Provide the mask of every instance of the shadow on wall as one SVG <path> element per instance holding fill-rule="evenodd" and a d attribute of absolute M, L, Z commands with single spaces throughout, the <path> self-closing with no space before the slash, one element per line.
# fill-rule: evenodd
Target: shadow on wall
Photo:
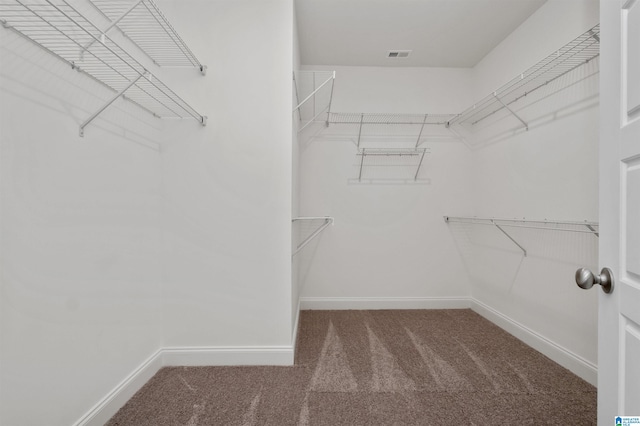
<path fill-rule="evenodd" d="M 33 104 L 68 117 L 69 138 L 79 138 L 79 126 L 114 96 L 114 92 L 94 80 L 86 74 L 72 69 L 69 64 L 45 52 L 42 48 L 5 29 L 4 42 L 0 50 L 3 59 L 0 75 L 5 82 L 0 88 L 3 93 L 27 100 Z M 162 121 L 147 111 L 127 100 L 119 99 L 99 115 L 86 129 L 87 136 L 98 133 L 105 132 L 119 138 L 123 138 L 147 148 L 159 151 L 159 143 L 162 133 Z"/>
<path fill-rule="evenodd" d="M 543 127 L 556 121 L 598 106 L 599 102 L 599 59 L 597 58 L 588 63 L 554 80 L 532 93 L 526 95 L 508 106 L 528 124 L 529 131 Z M 452 125 L 472 148 L 484 147 L 500 142 L 527 131 L 522 123 L 508 111 L 504 108 L 472 125 Z"/>
<path fill-rule="evenodd" d="M 450 223 L 449 227 L 455 241 L 457 249 L 472 280 L 500 290 L 505 293 L 510 293 L 519 278 L 519 272 L 527 262 L 547 262 L 563 268 L 583 267 L 596 268 L 598 261 L 598 237 L 591 233 L 574 232 L 549 229 L 512 228 L 508 230 L 510 236 L 526 250 L 526 257 L 522 250 L 496 227 L 462 223 Z"/>

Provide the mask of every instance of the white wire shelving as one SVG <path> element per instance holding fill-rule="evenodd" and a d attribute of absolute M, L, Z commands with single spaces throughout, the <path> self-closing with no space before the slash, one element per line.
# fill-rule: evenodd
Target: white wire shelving
<path fill-rule="evenodd" d="M 527 256 L 527 250 L 504 228 L 521 228 L 548 231 L 575 232 L 574 233 L 592 234 L 599 238 L 599 226 L 598 222 L 588 221 L 571 221 L 549 220 L 510 219 L 490 217 L 491 218 L 473 217 L 461 217 L 445 216 L 444 219 L 446 223 L 457 223 L 492 226 L 499 230 L 503 234 L 522 251 L 525 257 Z"/>
<path fill-rule="evenodd" d="M 166 118 L 191 118 L 197 120 L 201 125 L 206 125 L 206 117 L 200 114 L 180 97 L 151 73 L 132 56 L 100 30 L 81 13 L 65 0 L 34 0 L 27 2 L 17 0 L 0 4 L 0 21 L 4 27 L 15 31 L 69 64 L 74 69 L 86 74 L 115 92 L 114 96 L 110 99 L 80 125 L 80 135 L 83 136 L 85 127 L 121 96 L 134 103 L 157 117 Z"/>
<path fill-rule="evenodd" d="M 169 22 L 153 0 L 88 0 L 111 23 L 101 31 L 106 35 L 110 30 L 117 28 L 146 54 L 150 57 L 155 64 L 161 67 L 196 67 L 202 74 L 206 74 L 206 66 L 201 63 Z"/>
<path fill-rule="evenodd" d="M 295 103 L 296 105 L 293 110 L 294 115 L 297 112 L 298 119 L 300 122 L 297 130 L 298 134 L 314 123 L 321 122 L 328 126 L 328 118 L 330 114 L 334 88 L 335 76 L 335 71 L 294 71 L 293 76 Z"/>
<path fill-rule="evenodd" d="M 381 182 L 385 181 L 390 182 L 417 182 L 420 170 L 424 162 L 425 155 L 430 152 L 428 148 L 411 148 L 407 149 L 399 148 L 360 148 L 357 153 L 358 161 L 358 175 L 354 182 L 362 183 L 363 181 L 372 182 L 376 181 Z"/>
<path fill-rule="evenodd" d="M 527 131 L 529 125 L 518 113 L 515 108 L 517 102 L 523 100 L 532 93 L 544 87 L 597 58 L 599 54 L 600 28 L 598 24 L 512 79 L 491 93 L 450 120 L 448 126 L 459 124 L 471 127 L 502 110 L 506 110 L 519 120 Z"/>
<path fill-rule="evenodd" d="M 450 114 L 399 114 L 377 113 L 354 113 L 330 112 L 328 116 L 327 125 L 341 128 L 335 131 L 342 134 L 349 134 L 353 136 L 356 146 L 360 148 L 364 138 L 370 137 L 376 137 L 384 140 L 391 145 L 395 139 L 405 142 L 412 147 L 416 148 L 427 139 L 451 139 L 450 135 L 440 133 L 435 135 L 426 129 L 439 126 L 444 129 L 446 124 L 456 115 Z"/>
<path fill-rule="evenodd" d="M 292 258 L 297 254 L 315 238 L 321 234 L 328 226 L 334 224 L 334 217 L 324 216 L 322 217 L 297 217 L 292 219 L 292 225 L 299 224 L 300 228 L 296 234 L 300 234 L 301 241 L 295 245 L 296 247 L 292 254 Z"/>

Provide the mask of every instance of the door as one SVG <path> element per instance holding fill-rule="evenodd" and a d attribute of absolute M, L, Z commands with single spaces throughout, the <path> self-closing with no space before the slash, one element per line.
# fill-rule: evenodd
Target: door
<path fill-rule="evenodd" d="M 640 0 L 600 0 L 601 33 L 600 86 L 600 240 L 599 252 L 601 266 L 610 268 L 615 278 L 614 290 L 609 294 L 599 291 L 598 396 L 598 425 L 615 425 L 617 416 L 640 416 Z"/>

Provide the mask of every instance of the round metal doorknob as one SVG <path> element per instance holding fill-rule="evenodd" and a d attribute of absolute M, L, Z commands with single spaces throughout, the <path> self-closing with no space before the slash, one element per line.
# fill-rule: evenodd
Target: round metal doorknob
<path fill-rule="evenodd" d="M 612 271 L 608 268 L 602 268 L 600 275 L 594 275 L 588 268 L 581 268 L 576 271 L 575 278 L 578 286 L 583 289 L 590 289 L 595 284 L 599 284 L 605 293 L 612 293 L 614 286 L 614 280 Z"/>

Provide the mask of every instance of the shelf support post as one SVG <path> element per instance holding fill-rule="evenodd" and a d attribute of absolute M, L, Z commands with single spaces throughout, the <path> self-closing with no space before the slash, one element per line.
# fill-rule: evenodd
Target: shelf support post
<path fill-rule="evenodd" d="M 423 149 L 419 164 L 418 164 L 416 172 L 414 177 L 414 181 L 417 181 L 418 174 L 420 170 L 426 151 L 426 149 Z"/>
<path fill-rule="evenodd" d="M 112 98 L 108 101 L 100 108 L 86 120 L 80 125 L 79 134 L 82 138 L 84 135 L 84 128 L 90 123 L 109 106 L 117 99 L 121 96 L 141 78 L 145 75 L 140 73 L 136 78 L 131 81 L 126 87 L 119 92 Z"/>
<path fill-rule="evenodd" d="M 517 246 L 522 250 L 525 257 L 527 256 L 527 251 L 517 242 L 499 225 L 492 220 L 491 221 L 496 227 L 499 230 Z"/>
<path fill-rule="evenodd" d="M 335 71 L 333 71 L 332 79 L 330 96 L 327 111 L 327 118 L 325 123 L 327 128 L 328 126 L 329 128 L 329 121 L 331 110 L 332 100 L 334 91 L 335 81 Z"/>
<path fill-rule="evenodd" d="M 526 130 L 528 131 L 528 124 L 519 116 L 496 95 L 495 91 L 493 95 L 498 102 L 513 115 L 524 125 Z"/>
<path fill-rule="evenodd" d="M 363 124 L 363 120 L 364 114 L 361 114 L 361 116 L 359 130 L 357 142 L 357 148 L 359 148 L 360 144 L 362 128 Z"/>
<path fill-rule="evenodd" d="M 416 149 L 419 145 L 420 139 L 424 129 L 428 116 L 428 114 L 425 114 L 421 127 L 419 134 L 417 138 L 415 147 Z"/>
<path fill-rule="evenodd" d="M 361 181 L 362 173 L 363 168 L 364 158 L 366 154 L 365 152 L 365 148 L 363 148 L 362 151 L 361 156 L 361 160 L 359 174 L 358 179 L 359 183 Z"/>

